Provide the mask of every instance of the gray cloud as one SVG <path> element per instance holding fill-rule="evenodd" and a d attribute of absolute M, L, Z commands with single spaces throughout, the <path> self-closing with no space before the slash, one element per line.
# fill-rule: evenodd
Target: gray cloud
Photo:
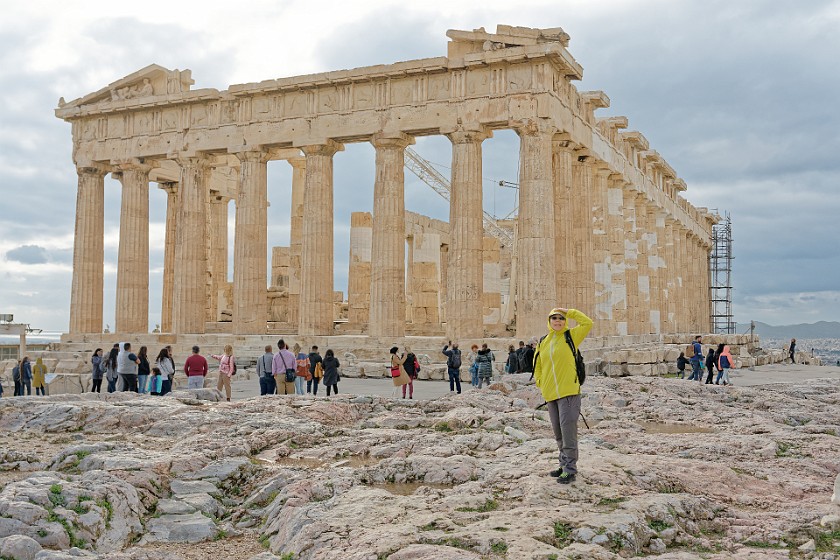
<path fill-rule="evenodd" d="M 5 254 L 8 260 L 13 260 L 25 264 L 42 264 L 48 262 L 47 253 L 45 248 L 35 245 L 25 245 L 9 251 Z"/>

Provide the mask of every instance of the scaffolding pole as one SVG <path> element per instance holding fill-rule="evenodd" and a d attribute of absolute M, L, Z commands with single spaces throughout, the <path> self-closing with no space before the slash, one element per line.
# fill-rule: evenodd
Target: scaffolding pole
<path fill-rule="evenodd" d="M 712 226 L 712 250 L 709 256 L 710 289 L 711 315 L 711 332 L 719 334 L 736 334 L 736 325 L 733 319 L 732 304 L 732 263 L 733 259 L 732 244 L 732 225 L 730 216 L 727 211 L 721 220 Z"/>

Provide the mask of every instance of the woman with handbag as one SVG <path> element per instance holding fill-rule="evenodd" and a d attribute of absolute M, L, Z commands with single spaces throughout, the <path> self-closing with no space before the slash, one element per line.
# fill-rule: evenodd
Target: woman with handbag
<path fill-rule="evenodd" d="M 235 374 L 236 368 L 232 345 L 229 344 L 224 347 L 224 353 L 221 355 L 211 355 L 211 357 L 219 362 L 219 375 L 217 383 L 217 390 L 220 391 L 224 388 L 227 402 L 231 401 L 231 377 Z"/>
<path fill-rule="evenodd" d="M 403 386 L 411 381 L 403 366 L 406 359 L 405 355 L 401 357 L 397 355 L 399 349 L 395 346 L 390 349 L 391 361 L 390 371 L 394 387 L 396 392 L 396 387 Z M 394 392 L 391 396 L 395 396 Z"/>

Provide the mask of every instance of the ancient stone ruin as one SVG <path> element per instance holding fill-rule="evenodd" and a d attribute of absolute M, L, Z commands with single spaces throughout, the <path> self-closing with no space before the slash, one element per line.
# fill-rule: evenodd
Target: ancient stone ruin
<path fill-rule="evenodd" d="M 110 172 L 122 183 L 115 335 L 148 333 L 149 187 L 153 181 L 168 193 L 161 332 L 175 335 L 211 333 L 255 335 L 278 332 L 317 337 L 345 333 L 397 338 L 413 333 L 471 340 L 487 335 L 529 337 L 545 329 L 545 311 L 565 301 L 596 319 L 594 337 L 699 332 L 709 330 L 708 252 L 714 215 L 681 197 L 687 186 L 640 132 L 629 131 L 626 116 L 595 117 L 595 110 L 609 108 L 610 100 L 602 91 L 579 92 L 573 84 L 584 72 L 568 51 L 569 36 L 559 28 L 535 29 L 499 25 L 495 32 L 450 30 L 447 56 L 228 86 L 228 90 L 192 89 L 191 71 L 168 70 L 153 64 L 79 99 L 60 103 L 55 115 L 72 124 L 73 156 L 79 175 L 69 335 L 100 334 L 103 329 L 103 177 Z M 333 287 L 333 155 L 351 142 L 371 142 L 375 148 L 374 212 L 352 216 L 348 302 Z M 404 198 L 405 151 L 419 136 L 444 135 L 452 142 L 451 204 L 448 224 L 406 212 Z M 482 212 L 482 142 L 501 129 L 514 129 L 520 138 L 519 212 L 515 219 L 486 229 Z M 290 246 L 273 248 L 269 281 L 267 226 L 267 161 L 284 159 L 293 167 Z M 236 206 L 233 283 L 227 283 L 227 207 L 232 200 Z M 406 241 L 410 282 L 406 281 Z"/>

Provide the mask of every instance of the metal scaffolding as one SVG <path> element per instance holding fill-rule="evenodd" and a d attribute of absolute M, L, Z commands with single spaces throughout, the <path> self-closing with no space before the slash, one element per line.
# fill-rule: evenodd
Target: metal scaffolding
<path fill-rule="evenodd" d="M 713 333 L 722 334 L 734 334 L 736 330 L 736 324 L 733 319 L 732 304 L 732 283 L 731 279 L 733 255 L 732 250 L 732 227 L 730 215 L 727 211 L 722 218 L 712 228 L 712 250 L 709 256 L 711 316 L 711 329 Z"/>

